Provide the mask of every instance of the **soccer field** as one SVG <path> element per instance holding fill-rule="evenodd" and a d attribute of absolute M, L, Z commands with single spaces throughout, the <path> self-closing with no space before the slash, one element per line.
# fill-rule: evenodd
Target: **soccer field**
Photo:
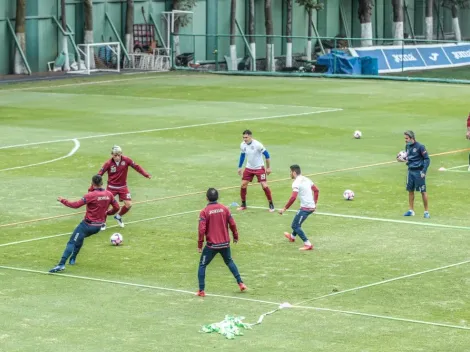
<path fill-rule="evenodd" d="M 464 137 L 470 87 L 458 85 L 304 78 L 231 77 L 213 75 L 168 73 L 155 75 L 112 76 L 0 86 L 0 352 L 61 351 L 112 352 L 147 351 L 469 351 L 470 341 L 470 253 L 468 205 L 469 175 L 467 169 L 470 144 Z M 304 229 L 316 250 L 300 253 L 301 242 L 289 243 L 282 234 L 289 230 L 298 202 L 284 216 L 268 212 L 265 195 L 257 183 L 248 188 L 248 210 L 240 214 L 232 207 L 241 241 L 232 247 L 232 255 L 249 290 L 242 294 L 220 256 L 207 268 L 206 298 L 197 297 L 197 235 L 198 213 L 204 206 L 207 187 L 219 188 L 222 203 L 240 202 L 237 168 L 242 131 L 247 129 L 266 146 L 271 156 L 273 173 L 268 177 L 276 208 L 282 208 L 291 194 L 290 164 L 298 164 L 320 189 L 318 212 L 305 222 Z M 135 206 L 124 218 L 127 226 L 121 230 L 110 217 L 107 230 L 86 239 L 75 266 L 69 266 L 60 274 L 47 273 L 58 261 L 71 232 L 83 217 L 81 210 L 68 209 L 55 200 L 59 195 L 76 201 L 85 193 L 93 176 L 109 156 L 112 145 L 120 145 L 125 153 L 153 175 L 149 181 L 130 168 L 128 182 Z M 415 218 L 402 217 L 409 204 L 405 188 L 406 166 L 394 158 L 404 147 L 403 131 L 412 129 L 432 157 L 427 179 L 431 219 L 424 219 L 421 197 L 417 193 Z M 225 315 L 244 316 L 247 323 L 255 323 L 262 314 L 277 310 L 235 340 L 199 332 L 203 325 L 222 321 Z M 112 247 L 108 237 L 117 230 L 124 235 L 124 246 Z M 355 191 L 355 200 L 346 202 L 341 195 L 346 188 Z M 363 139 L 353 139 L 353 130 L 362 130 Z M 277 309 L 286 301 L 294 307 Z"/>

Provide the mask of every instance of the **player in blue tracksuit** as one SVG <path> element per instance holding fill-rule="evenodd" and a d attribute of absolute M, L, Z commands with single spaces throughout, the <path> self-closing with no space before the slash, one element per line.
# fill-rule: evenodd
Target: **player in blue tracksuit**
<path fill-rule="evenodd" d="M 424 145 L 416 141 L 414 132 L 408 129 L 404 134 L 406 145 L 408 172 L 406 189 L 409 193 L 409 209 L 403 216 L 415 216 L 414 207 L 414 192 L 417 191 L 421 192 L 424 208 L 424 218 L 431 218 L 428 209 L 428 198 L 426 190 L 426 174 L 431 161 Z"/>

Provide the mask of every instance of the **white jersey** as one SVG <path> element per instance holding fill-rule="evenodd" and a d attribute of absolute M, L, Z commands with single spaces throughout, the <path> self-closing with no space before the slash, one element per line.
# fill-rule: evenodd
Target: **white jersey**
<path fill-rule="evenodd" d="M 261 143 L 254 139 L 252 139 L 252 143 L 248 144 L 243 141 L 240 146 L 241 152 L 245 153 L 247 161 L 246 168 L 258 170 L 264 167 L 263 153 L 266 149 Z"/>
<path fill-rule="evenodd" d="M 298 194 L 300 201 L 301 208 L 307 208 L 314 209 L 316 206 L 314 199 L 312 188 L 314 184 L 309 178 L 302 175 L 297 176 L 292 185 L 293 192 L 298 192 Z"/>

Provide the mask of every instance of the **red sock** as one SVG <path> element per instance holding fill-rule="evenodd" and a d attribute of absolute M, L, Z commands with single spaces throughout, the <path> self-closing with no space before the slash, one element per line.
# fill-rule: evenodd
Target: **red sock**
<path fill-rule="evenodd" d="M 241 188 L 240 193 L 242 202 L 246 202 L 247 188 Z"/>
<path fill-rule="evenodd" d="M 130 206 L 129 208 L 124 205 L 125 206 L 122 206 L 118 214 L 118 215 L 122 216 L 126 214 L 130 209 Z"/>
<path fill-rule="evenodd" d="M 263 188 L 264 191 L 267 198 L 270 203 L 272 202 L 272 196 L 271 191 L 269 187 L 265 187 L 267 188 Z"/>

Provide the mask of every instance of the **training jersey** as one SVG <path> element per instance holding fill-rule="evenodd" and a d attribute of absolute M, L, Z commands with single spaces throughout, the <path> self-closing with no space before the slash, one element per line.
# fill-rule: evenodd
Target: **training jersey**
<path fill-rule="evenodd" d="M 117 189 L 122 188 L 127 186 L 127 180 L 128 168 L 131 167 L 141 174 L 145 177 L 149 177 L 149 175 L 141 166 L 136 164 L 133 160 L 125 156 L 121 156 L 120 162 L 116 163 L 112 158 L 106 161 L 98 173 L 101 176 L 108 172 L 108 178 L 107 182 L 109 188 Z"/>
<path fill-rule="evenodd" d="M 406 146 L 407 158 L 407 164 L 409 170 L 423 171 L 423 173 L 426 173 L 428 168 L 430 164 L 430 159 L 425 146 L 418 142 Z"/>
<path fill-rule="evenodd" d="M 71 202 L 66 199 L 62 199 L 61 203 L 70 208 L 79 208 L 86 204 L 86 213 L 84 219 L 87 222 L 93 225 L 101 226 L 106 220 L 107 215 L 112 215 L 119 211 L 119 205 L 110 191 L 99 188 L 89 192 L 83 196 L 79 201 Z M 113 205 L 113 209 L 108 211 L 109 205 Z"/>
<path fill-rule="evenodd" d="M 243 141 L 240 146 L 241 152 L 245 154 L 247 159 L 246 168 L 251 169 L 255 169 L 255 170 L 263 168 L 264 166 L 263 154 L 266 150 L 262 143 L 254 139 L 252 139 L 251 143 L 248 144 Z"/>
<path fill-rule="evenodd" d="M 199 216 L 198 237 L 198 248 L 203 248 L 204 239 L 205 237 L 207 247 L 215 249 L 229 247 L 230 243 L 230 237 L 228 231 L 228 227 L 230 227 L 235 241 L 238 241 L 238 233 L 235 221 L 231 215 L 230 210 L 225 206 L 216 202 L 211 202 L 201 211 Z"/>
<path fill-rule="evenodd" d="M 310 209 L 315 209 L 316 205 L 314 199 L 313 191 L 312 188 L 314 184 L 309 178 L 302 175 L 298 175 L 292 184 L 292 188 L 293 192 L 297 192 L 300 199 L 300 204 L 301 208 Z"/>

